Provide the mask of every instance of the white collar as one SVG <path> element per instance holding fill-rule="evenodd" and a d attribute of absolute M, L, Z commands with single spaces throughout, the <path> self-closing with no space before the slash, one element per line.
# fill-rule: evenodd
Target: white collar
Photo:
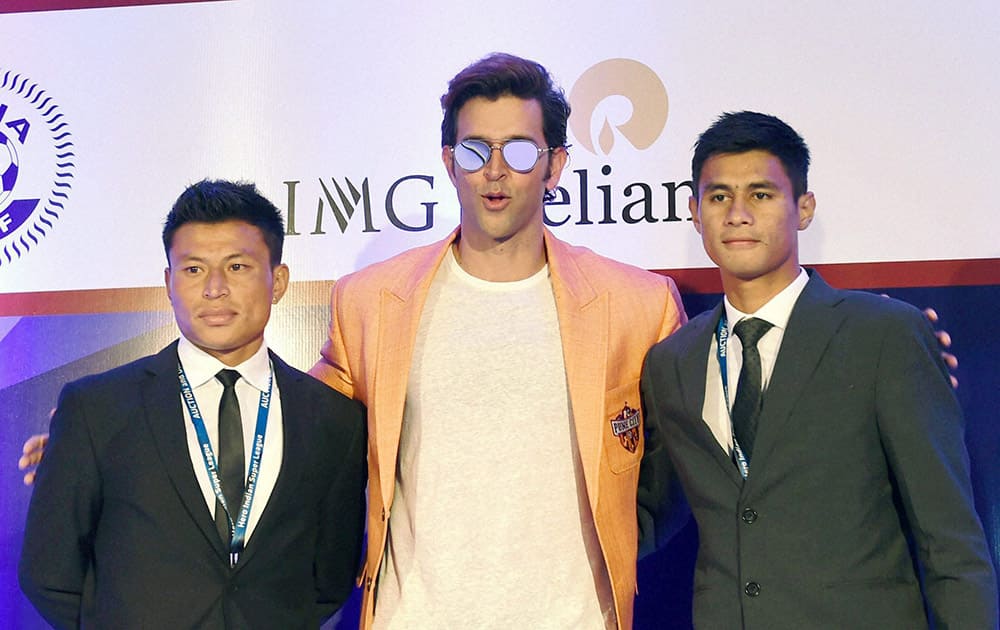
<path fill-rule="evenodd" d="M 196 346 L 181 334 L 178 345 L 178 356 L 192 388 L 196 388 L 215 378 L 216 374 L 223 369 L 234 369 L 238 371 L 243 379 L 259 391 L 266 391 L 270 374 L 270 362 L 266 343 L 263 343 L 256 353 L 245 361 L 234 367 L 228 366 Z"/>
<path fill-rule="evenodd" d="M 730 331 L 737 322 L 748 317 L 755 317 L 771 323 L 774 327 L 782 330 L 786 328 L 792 311 L 799 296 L 807 284 L 809 277 L 805 270 L 800 267 L 800 273 L 791 283 L 756 311 L 752 313 L 745 313 L 733 306 L 728 297 L 724 297 L 724 304 Z"/>

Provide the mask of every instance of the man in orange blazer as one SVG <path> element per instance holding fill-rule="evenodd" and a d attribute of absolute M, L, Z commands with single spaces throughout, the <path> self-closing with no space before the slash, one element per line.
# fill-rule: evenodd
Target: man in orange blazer
<path fill-rule="evenodd" d="M 556 239 L 543 225 L 543 199 L 551 195 L 566 161 L 567 102 L 542 65 L 509 55 L 493 54 L 460 71 L 443 97 L 442 158 L 462 205 L 460 226 L 443 241 L 409 251 L 338 280 L 332 293 L 330 335 L 311 374 L 368 406 L 369 446 L 368 548 L 359 583 L 363 589 L 361 628 L 462 627 L 631 628 L 639 532 L 651 511 L 637 482 L 644 444 L 639 392 L 640 365 L 648 348 L 687 320 L 673 280 L 607 259 Z"/>

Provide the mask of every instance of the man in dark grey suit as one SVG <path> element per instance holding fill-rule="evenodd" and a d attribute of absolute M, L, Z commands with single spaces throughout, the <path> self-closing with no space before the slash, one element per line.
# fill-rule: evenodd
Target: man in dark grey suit
<path fill-rule="evenodd" d="M 648 435 L 642 473 L 645 482 L 667 489 L 676 474 L 697 522 L 700 539 L 694 588 L 694 621 L 698 627 L 723 629 L 996 628 L 997 586 L 982 529 L 973 505 L 961 409 L 953 395 L 934 335 L 919 311 L 900 302 L 866 293 L 836 290 L 799 266 L 797 234 L 812 221 L 816 200 L 807 188 L 808 150 L 800 135 L 775 117 L 749 112 L 722 115 L 698 140 L 692 165 L 695 194 L 688 205 L 709 257 L 720 267 L 725 301 L 650 349 L 642 376 Z"/>
<path fill-rule="evenodd" d="M 59 628 L 317 628 L 350 594 L 359 561 L 363 531 L 366 442 L 362 407 L 288 365 L 266 347 L 263 336 L 272 304 L 279 301 L 288 285 L 288 268 L 280 262 L 284 231 L 279 211 L 250 185 L 205 180 L 184 190 L 168 216 L 162 236 L 169 263 L 164 279 L 182 337 L 157 354 L 66 385 L 52 420 L 51 435 L 32 495 L 19 571 L 22 589 L 47 621 Z"/>

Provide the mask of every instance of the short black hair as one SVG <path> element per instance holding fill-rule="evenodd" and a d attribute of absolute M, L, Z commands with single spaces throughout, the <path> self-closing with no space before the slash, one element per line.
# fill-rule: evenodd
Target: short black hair
<path fill-rule="evenodd" d="M 556 85 L 546 68 L 537 62 L 505 53 L 493 53 L 467 66 L 450 80 L 448 90 L 440 99 L 444 114 L 442 125 L 442 146 L 453 146 L 456 142 L 458 113 L 468 100 L 478 97 L 494 100 L 508 95 L 527 100 L 537 100 L 541 106 L 543 118 L 543 131 L 547 145 L 551 147 L 566 147 L 567 123 L 571 109 L 562 89 Z"/>
<path fill-rule="evenodd" d="M 162 234 L 163 243 L 168 262 L 174 234 L 182 225 L 193 222 L 208 223 L 218 223 L 232 220 L 243 221 L 260 229 L 269 253 L 272 267 L 281 264 L 285 227 L 280 211 L 258 191 L 253 183 L 205 179 L 187 187 L 178 198 L 166 218 Z"/>
<path fill-rule="evenodd" d="M 700 176 L 704 164 L 710 157 L 721 154 L 743 153 L 754 150 L 761 150 L 773 154 L 781 163 L 791 183 L 796 199 L 808 190 L 808 170 L 810 162 L 809 150 L 803 138 L 787 124 L 775 116 L 749 111 L 723 113 L 706 131 L 701 134 L 695 144 L 692 162 L 692 186 L 695 198 L 698 198 Z"/>

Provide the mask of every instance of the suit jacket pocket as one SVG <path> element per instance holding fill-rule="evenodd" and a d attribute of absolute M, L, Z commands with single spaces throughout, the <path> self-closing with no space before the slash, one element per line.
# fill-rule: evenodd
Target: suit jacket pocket
<path fill-rule="evenodd" d="M 641 459 L 644 444 L 643 435 L 643 423 L 639 393 L 639 381 L 635 380 L 606 393 L 605 400 L 605 416 L 602 420 L 602 441 L 609 468 L 616 473 L 624 472 L 638 465 Z"/>

